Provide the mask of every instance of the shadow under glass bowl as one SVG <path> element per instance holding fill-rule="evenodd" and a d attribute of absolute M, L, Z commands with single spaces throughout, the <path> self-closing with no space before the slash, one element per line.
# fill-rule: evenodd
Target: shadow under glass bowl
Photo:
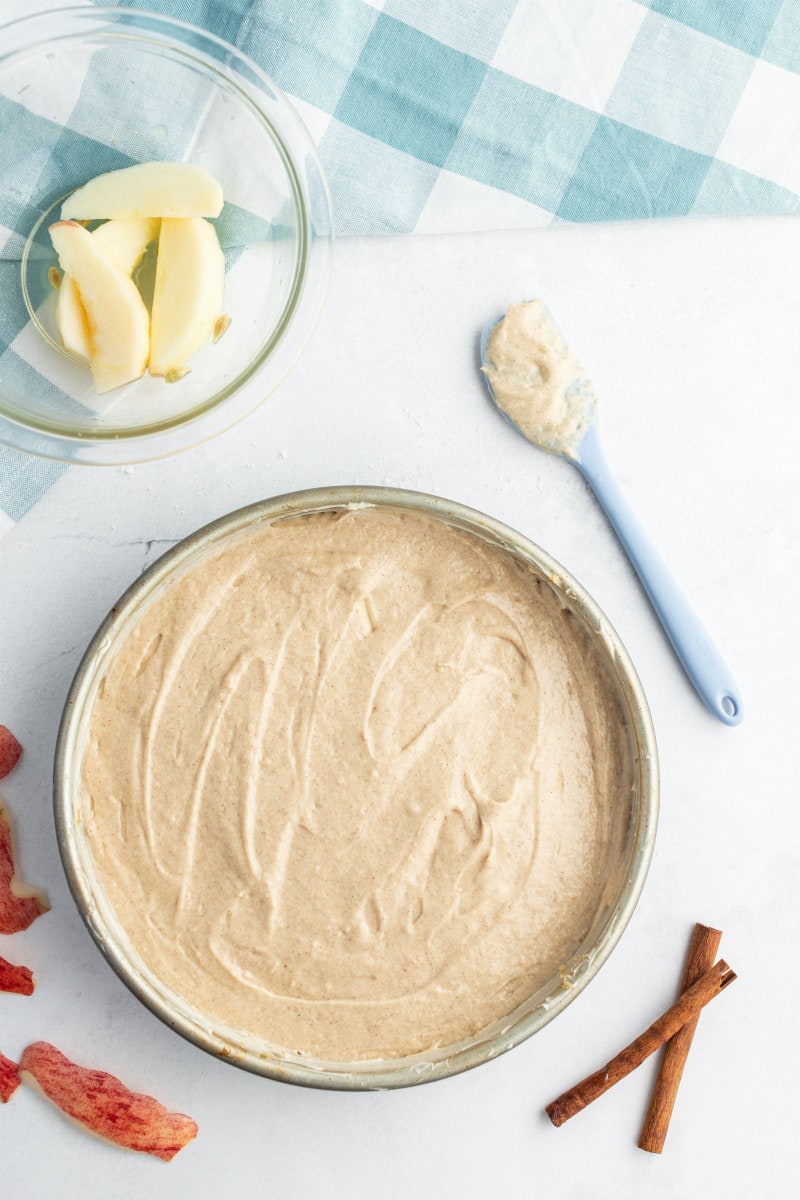
<path fill-rule="evenodd" d="M 599 971 L 619 940 L 633 912 L 645 880 L 654 845 L 658 807 L 658 763 L 654 731 L 645 695 L 625 647 L 594 600 L 555 560 L 528 539 L 494 519 L 458 503 L 415 492 L 375 487 L 342 486 L 303 491 L 268 499 L 221 518 L 178 543 L 142 575 L 115 604 L 88 647 L 67 697 L 56 749 L 54 799 L 58 843 L 68 882 L 82 917 L 103 955 L 131 991 L 173 1030 L 224 1061 L 280 1081 L 328 1089 L 367 1090 L 413 1086 L 465 1071 L 508 1051 L 545 1026 L 573 1000 Z M 547 980 L 513 1012 L 458 1043 L 400 1058 L 346 1063 L 321 1061 L 290 1051 L 220 1022 L 193 1005 L 190 985 L 179 995 L 147 966 L 129 938 L 100 880 L 87 833 L 81 772 L 94 701 L 113 662 L 141 617 L 174 581 L 229 544 L 269 524 L 323 511 L 376 506 L 424 516 L 468 532 L 512 555 L 533 578 L 545 581 L 586 631 L 618 699 L 627 733 L 627 750 L 633 783 L 623 851 L 608 864 L 600 899 L 589 929 L 553 977 Z"/>
<path fill-rule="evenodd" d="M 9 230 L 0 253 L 0 442 L 20 450 L 69 462 L 112 464 L 157 458 L 194 445 L 230 427 L 264 400 L 292 367 L 311 334 L 325 299 L 332 262 L 332 217 L 326 180 L 311 137 L 290 103 L 250 59 L 216 37 L 178 21 L 133 10 L 82 8 L 35 15 L 0 28 L 0 223 Z M 95 395 L 89 369 L 62 348 L 55 324 L 56 295 L 51 268 L 58 265 L 47 231 L 67 194 L 102 172 L 152 160 L 193 162 L 207 168 L 221 183 L 226 204 L 214 223 L 226 257 L 225 310 L 232 322 L 218 342 L 205 344 L 191 360 L 189 373 L 173 384 L 148 376 L 103 396 Z M 147 257 L 139 271 L 153 273 Z"/>

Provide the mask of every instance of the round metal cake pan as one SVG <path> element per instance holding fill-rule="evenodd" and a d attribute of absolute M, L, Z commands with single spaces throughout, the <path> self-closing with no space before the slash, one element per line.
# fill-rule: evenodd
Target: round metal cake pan
<path fill-rule="evenodd" d="M 130 990 L 166 1024 L 203 1049 L 242 1068 L 281 1081 L 322 1088 L 363 1090 L 405 1087 L 449 1076 L 476 1066 L 518 1045 L 554 1018 L 582 991 L 606 960 L 621 937 L 638 901 L 652 855 L 658 810 L 658 764 L 652 720 L 641 684 L 622 642 L 594 600 L 566 570 L 530 540 L 496 520 L 466 506 L 431 495 L 388 488 L 342 486 L 301 491 L 268 499 L 224 516 L 181 541 L 154 564 L 120 598 L 95 634 L 80 664 L 68 694 L 57 741 L 54 784 L 55 819 L 60 850 L 68 882 L 81 915 L 105 958 Z M 119 646 L 147 607 L 177 577 L 230 539 L 263 525 L 313 512 L 376 505 L 426 516 L 471 533 L 513 554 L 549 584 L 589 633 L 614 680 L 628 732 L 634 787 L 624 860 L 617 865 L 618 891 L 596 916 L 592 929 L 562 966 L 558 977 L 502 1020 L 459 1043 L 404 1058 L 333 1064 L 295 1054 L 213 1021 L 159 981 L 130 944 L 96 876 L 82 817 L 81 761 L 94 696 Z"/>

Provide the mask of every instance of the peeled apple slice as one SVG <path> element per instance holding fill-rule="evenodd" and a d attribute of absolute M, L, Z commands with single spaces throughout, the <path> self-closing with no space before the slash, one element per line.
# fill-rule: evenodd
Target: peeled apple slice
<path fill-rule="evenodd" d="M 97 228 L 92 235 L 94 239 L 124 273 L 131 275 L 141 259 L 148 245 L 157 237 L 159 229 L 159 219 L 153 217 L 113 218 Z"/>
<path fill-rule="evenodd" d="M 119 218 L 108 221 L 93 232 L 92 237 L 125 274 L 131 275 L 141 259 L 147 247 L 158 234 L 159 222 L 158 218 Z M 89 326 L 78 288 L 72 276 L 65 273 L 58 291 L 55 316 L 56 323 L 64 348 L 86 361 L 91 359 L 91 342 Z"/>
<path fill-rule="evenodd" d="M 62 221 L 50 226 L 49 232 L 63 271 L 75 280 L 86 315 L 90 339 L 90 363 L 96 391 L 102 394 L 135 380 L 145 372 L 149 350 L 149 316 L 143 301 L 132 279 L 115 264 L 93 235 L 81 226 L 71 221 Z"/>
<path fill-rule="evenodd" d="M 69 196 L 62 206 L 61 219 L 85 220 L 127 217 L 217 217 L 223 206 L 222 188 L 212 175 L 202 167 L 188 163 L 151 162 L 140 164 L 99 175 Z"/>
<path fill-rule="evenodd" d="M 211 334 L 222 311 L 225 267 L 224 258 L 214 227 L 201 218 L 162 219 L 159 241 L 151 325 L 150 373 L 164 376 L 170 371 L 184 368 L 193 354 Z"/>
<path fill-rule="evenodd" d="M 69 352 L 88 362 L 91 356 L 91 339 L 88 321 L 78 289 L 73 278 L 65 273 L 58 290 L 55 313 L 55 321 L 64 348 Z"/>

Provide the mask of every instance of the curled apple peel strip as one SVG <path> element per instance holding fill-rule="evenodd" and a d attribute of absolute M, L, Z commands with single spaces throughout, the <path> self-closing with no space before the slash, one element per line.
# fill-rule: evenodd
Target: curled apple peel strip
<path fill-rule="evenodd" d="M 4 778 L 16 765 L 22 754 L 22 746 L 16 738 L 6 726 L 0 724 L 0 779 Z"/>
<path fill-rule="evenodd" d="M 0 1051 L 0 1102 L 7 1103 L 11 1098 L 19 1086 L 21 1082 L 18 1072 L 18 1065 L 14 1062 L 6 1057 Z"/>
<path fill-rule="evenodd" d="M 24 930 L 40 915 L 49 910 L 49 904 L 45 896 L 41 891 L 23 884 L 17 879 L 16 875 L 10 819 L 5 807 L 0 799 L 0 933 L 11 934 Z"/>
<path fill-rule="evenodd" d="M 31 970 L 24 966 L 12 964 L 0 956 L 0 992 L 13 993 L 27 996 L 32 994 L 35 986 Z"/>
<path fill-rule="evenodd" d="M 170 1112 L 152 1097 L 132 1092 L 116 1077 L 105 1072 L 78 1066 L 48 1042 L 36 1042 L 25 1049 L 19 1065 L 20 1078 L 40 1091 L 68 1117 L 92 1133 L 109 1142 L 134 1151 L 150 1154 L 168 1162 L 190 1141 L 196 1137 L 198 1129 L 196 1122 L 184 1114 Z"/>

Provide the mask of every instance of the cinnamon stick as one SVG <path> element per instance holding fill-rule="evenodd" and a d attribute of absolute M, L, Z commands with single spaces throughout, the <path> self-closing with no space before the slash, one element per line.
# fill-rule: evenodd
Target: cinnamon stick
<path fill-rule="evenodd" d="M 554 1125 L 559 1126 L 576 1114 L 626 1076 L 663 1045 L 707 1004 L 737 977 L 724 960 L 720 960 L 705 973 L 660 1017 L 643 1033 L 599 1070 L 564 1093 L 545 1108 Z"/>
<path fill-rule="evenodd" d="M 699 1014 L 682 1026 L 666 1045 L 638 1144 L 641 1149 L 654 1153 L 662 1152 L 684 1068 L 699 1018 Z M 696 923 L 687 956 L 681 987 L 681 993 L 697 981 L 712 965 L 721 940 L 721 931 Z"/>

